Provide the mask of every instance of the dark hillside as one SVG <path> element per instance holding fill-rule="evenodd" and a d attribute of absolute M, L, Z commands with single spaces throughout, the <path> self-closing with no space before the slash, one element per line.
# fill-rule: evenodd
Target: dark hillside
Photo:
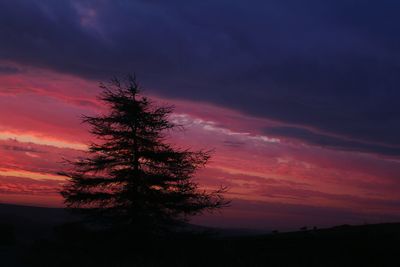
<path fill-rule="evenodd" d="M 3 233 L 12 233 L 4 235 L 0 250 L 3 266 L 86 266 L 200 266 L 347 266 L 400 266 L 400 246 L 400 223 L 353 226 L 346 225 L 325 229 L 319 229 L 263 235 L 235 236 L 201 234 L 189 235 L 173 235 L 162 238 L 139 236 L 136 231 L 134 236 L 125 231 L 97 232 L 90 230 L 79 224 L 64 223 L 72 218 L 61 209 L 54 209 L 0 205 L 0 216 Z M 30 244 L 20 242 L 23 236 L 29 236 Z M 13 232 L 18 237 L 16 242 L 12 240 Z"/>
<path fill-rule="evenodd" d="M 15 237 L 18 242 L 30 242 L 36 239 L 43 238 L 51 235 L 53 227 L 58 224 L 67 222 L 72 220 L 72 216 L 63 209 L 55 208 L 47 208 L 4 204 L 0 204 L 0 224 L 4 226 L 15 233 Z"/>

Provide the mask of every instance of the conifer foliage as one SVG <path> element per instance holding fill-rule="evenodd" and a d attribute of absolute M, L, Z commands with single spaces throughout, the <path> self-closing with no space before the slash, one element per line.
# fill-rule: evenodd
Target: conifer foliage
<path fill-rule="evenodd" d="M 90 145 L 86 156 L 71 162 L 71 171 L 59 173 L 68 177 L 68 181 L 61 192 L 67 207 L 84 213 L 105 222 L 144 227 L 153 230 L 157 230 L 168 225 L 184 222 L 191 216 L 206 211 L 211 211 L 222 207 L 227 204 L 222 195 L 226 188 L 210 192 L 200 190 L 197 183 L 193 179 L 196 171 L 205 165 L 210 156 L 209 151 L 191 151 L 187 149 L 175 148 L 167 142 L 167 135 L 179 126 L 170 121 L 168 117 L 174 109 L 170 106 L 158 106 L 146 97 L 141 95 L 141 90 L 134 75 L 123 79 L 114 78 L 108 83 L 99 85 L 103 90 L 99 97 L 102 102 L 106 104 L 108 112 L 102 115 L 92 117 L 86 116 L 82 120 L 90 125 L 92 134 L 96 137 L 96 141 Z"/>

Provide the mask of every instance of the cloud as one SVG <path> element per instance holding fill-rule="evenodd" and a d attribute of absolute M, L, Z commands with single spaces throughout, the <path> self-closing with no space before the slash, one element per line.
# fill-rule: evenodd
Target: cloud
<path fill-rule="evenodd" d="M 1 1 L 0 6 L 0 39 L 0 59 L 54 70 L 96 80 L 103 80 L 114 74 L 136 71 L 146 87 L 161 95 L 210 102 L 235 109 L 256 116 L 313 127 L 318 130 L 359 140 L 363 143 L 381 143 L 382 147 L 378 145 L 361 146 L 342 142 L 341 145 L 379 153 L 387 147 L 400 145 L 400 108 L 398 104 L 400 80 L 398 58 L 400 38 L 397 33 L 400 20 L 396 12 L 400 4 L 392 1 L 301 1 L 255 1 L 250 4 L 240 1 L 197 2 L 163 1 L 29 1 Z M 388 153 L 398 155 L 397 149 Z"/>
<path fill-rule="evenodd" d="M 40 150 L 37 149 L 32 147 L 32 146 L 17 142 L 18 141 L 14 141 L 15 144 L 0 144 L 0 149 L 11 151 L 19 152 L 36 153 L 46 153 L 46 151 Z"/>
<path fill-rule="evenodd" d="M 5 175 L 4 173 L 0 173 L 0 194 L 12 194 L 35 195 L 46 195 L 51 194 L 55 195 L 59 194 L 61 186 L 60 182 L 48 180 L 40 180 L 32 179 L 25 177 L 18 177 Z"/>
<path fill-rule="evenodd" d="M 8 172 L 10 177 L 12 173 L 15 176 L 38 177 L 38 179 L 47 179 L 41 174 L 49 174 L 49 179 L 52 179 L 55 173 L 66 170 L 69 166 L 62 164 L 65 160 L 63 159 L 73 159 L 82 156 L 82 152 L 74 149 L 62 148 L 47 145 L 43 145 L 32 143 L 19 142 L 15 140 L 0 140 L 0 158 L 2 159 L 0 163 L 0 172 Z"/>
<path fill-rule="evenodd" d="M 370 152 L 377 153 L 390 156 L 400 156 L 400 145 L 398 147 L 372 143 L 362 142 L 341 137 L 320 133 L 315 132 L 304 128 L 296 127 L 284 126 L 282 127 L 274 127 L 265 129 L 265 133 L 271 135 L 275 135 L 281 137 L 285 137 L 300 140 L 305 142 L 309 144 L 330 148 L 341 150 L 357 151 L 362 152 Z"/>
<path fill-rule="evenodd" d="M 21 70 L 15 67 L 3 65 L 0 65 L 0 75 L 5 74 L 13 74 L 20 73 L 21 71 Z"/>

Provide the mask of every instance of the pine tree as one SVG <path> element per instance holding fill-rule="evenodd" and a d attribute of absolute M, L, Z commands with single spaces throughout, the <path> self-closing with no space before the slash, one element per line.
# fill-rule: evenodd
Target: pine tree
<path fill-rule="evenodd" d="M 171 130 L 181 127 L 168 120 L 168 116 L 174 109 L 170 106 L 156 106 L 151 100 L 141 95 L 141 90 L 134 76 L 130 76 L 122 80 L 115 78 L 108 83 L 99 85 L 103 90 L 99 97 L 101 101 L 105 103 L 108 109 L 108 114 L 92 117 L 86 116 L 82 119 L 92 127 L 90 131 L 98 140 L 90 145 L 86 157 L 70 162 L 72 167 L 71 171 L 60 173 L 69 178 L 61 193 L 67 208 L 82 212 L 98 220 L 116 225 L 122 224 L 141 228 L 145 227 L 149 230 L 156 231 L 177 223 L 186 222 L 190 216 L 206 211 L 211 211 L 222 207 L 229 203 L 222 197 L 225 187 L 211 192 L 199 190 L 199 186 L 193 179 L 196 171 L 205 165 L 210 156 L 209 151 L 191 151 L 187 149 L 178 149 L 167 143 L 167 135 Z"/>

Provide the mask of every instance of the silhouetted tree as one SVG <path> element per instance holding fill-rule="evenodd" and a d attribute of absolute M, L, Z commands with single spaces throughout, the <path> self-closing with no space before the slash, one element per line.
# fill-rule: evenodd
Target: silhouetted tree
<path fill-rule="evenodd" d="M 147 98 L 140 94 L 140 88 L 134 76 L 129 76 L 122 80 L 115 78 L 109 83 L 100 85 L 103 91 L 99 98 L 107 105 L 109 112 L 104 115 L 92 117 L 85 116 L 83 121 L 91 126 L 91 133 L 97 137 L 97 142 L 90 144 L 86 157 L 70 162 L 73 167 L 71 171 L 60 173 L 69 178 L 69 182 L 65 185 L 61 193 L 68 208 L 92 215 L 96 218 L 110 223 L 144 227 L 148 230 L 157 231 L 173 224 L 184 222 L 191 216 L 207 210 L 209 211 L 220 208 L 227 204 L 222 195 L 226 188 L 210 192 L 199 190 L 197 183 L 193 181 L 193 176 L 197 169 L 205 165 L 210 156 L 209 151 L 193 151 L 174 148 L 166 142 L 167 133 L 178 126 L 168 120 L 168 116 L 174 109 L 170 106 L 157 106 Z"/>

